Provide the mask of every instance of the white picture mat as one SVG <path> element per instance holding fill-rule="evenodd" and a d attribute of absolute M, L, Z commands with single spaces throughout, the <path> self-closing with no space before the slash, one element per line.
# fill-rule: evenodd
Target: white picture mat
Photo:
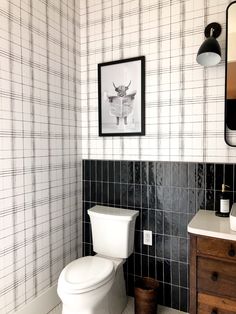
<path fill-rule="evenodd" d="M 101 115 L 102 133 L 128 133 L 141 132 L 141 60 L 137 60 L 133 61 L 114 64 L 101 67 Z M 114 87 L 113 82 L 116 87 L 121 86 L 121 85 L 126 86 L 130 85 L 127 91 L 127 95 L 135 91 L 136 93 L 133 102 L 133 114 L 127 117 L 128 121 L 127 125 L 124 125 L 124 121 L 120 121 L 120 125 L 118 127 L 116 124 L 116 117 L 110 114 L 110 104 L 108 100 L 107 96 L 116 96 L 117 94 Z"/>

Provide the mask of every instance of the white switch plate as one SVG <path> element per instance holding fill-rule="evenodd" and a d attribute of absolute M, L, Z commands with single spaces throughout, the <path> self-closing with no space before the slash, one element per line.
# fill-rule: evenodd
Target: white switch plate
<path fill-rule="evenodd" d="M 146 245 L 152 246 L 152 231 L 148 230 L 143 230 L 143 244 Z"/>

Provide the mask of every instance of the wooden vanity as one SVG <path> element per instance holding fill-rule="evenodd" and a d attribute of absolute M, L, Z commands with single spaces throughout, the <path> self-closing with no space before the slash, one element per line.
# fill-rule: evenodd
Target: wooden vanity
<path fill-rule="evenodd" d="M 213 211 L 200 210 L 195 216 L 188 226 L 188 231 L 190 235 L 190 314 L 236 314 L 236 232 L 231 231 L 229 225 L 229 218 L 222 218 L 216 217 Z"/>

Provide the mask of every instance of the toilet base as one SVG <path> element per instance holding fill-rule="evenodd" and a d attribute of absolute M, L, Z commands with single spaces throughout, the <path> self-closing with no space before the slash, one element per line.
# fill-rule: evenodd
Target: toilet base
<path fill-rule="evenodd" d="M 123 263 L 118 266 L 118 267 L 116 271 L 115 279 L 112 287 L 109 293 L 109 314 L 121 314 L 124 310 L 127 304 L 128 300 L 128 299 L 126 295 L 126 290 L 124 276 L 123 267 Z"/>

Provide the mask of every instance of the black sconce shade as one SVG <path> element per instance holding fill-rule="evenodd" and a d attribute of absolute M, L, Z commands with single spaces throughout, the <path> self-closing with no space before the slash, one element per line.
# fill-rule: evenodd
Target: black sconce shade
<path fill-rule="evenodd" d="M 197 59 L 196 59 L 198 63 L 204 66 L 212 66 L 218 64 L 221 60 L 221 49 L 219 44 L 217 40 L 215 39 L 220 35 L 221 31 L 221 27 L 220 24 L 216 23 L 211 23 L 206 27 L 205 31 L 205 35 L 207 38 L 202 44 L 198 50 Z"/>

